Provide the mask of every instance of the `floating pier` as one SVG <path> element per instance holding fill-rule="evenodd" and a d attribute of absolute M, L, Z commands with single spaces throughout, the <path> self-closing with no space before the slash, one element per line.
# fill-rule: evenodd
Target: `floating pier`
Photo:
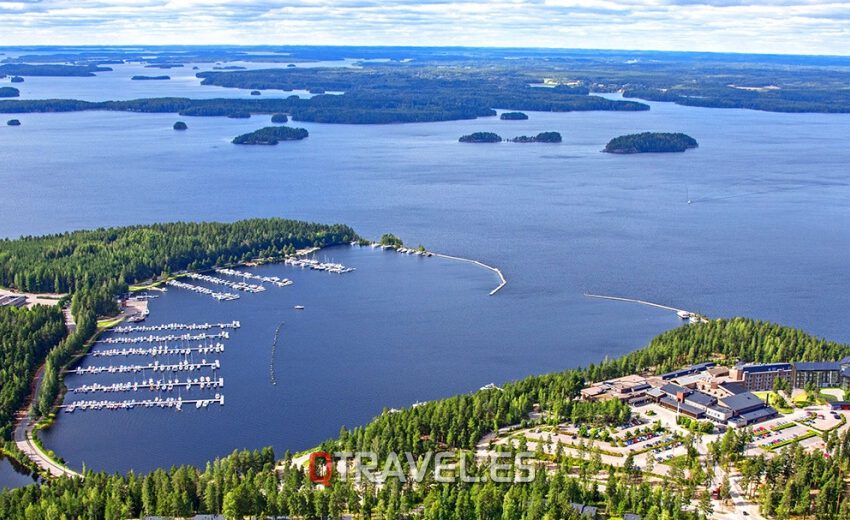
<path fill-rule="evenodd" d="M 155 357 L 159 356 L 178 355 L 188 356 L 194 352 L 201 354 L 223 353 L 225 348 L 223 343 L 216 343 L 211 345 L 200 345 L 196 347 L 169 347 L 161 345 L 156 347 L 142 348 L 137 347 L 114 349 L 95 351 L 90 354 L 93 357 L 141 356 L 148 356 Z"/>
<path fill-rule="evenodd" d="M 275 360 L 276 349 L 280 331 L 285 322 L 281 322 L 276 328 L 272 346 L 271 350 L 270 369 L 270 381 L 272 385 L 276 385 Z"/>
<path fill-rule="evenodd" d="M 208 362 L 205 359 L 198 363 L 194 363 L 187 360 L 172 364 L 166 363 L 160 363 L 156 361 L 146 364 L 98 366 L 80 367 L 66 371 L 66 373 L 72 373 L 80 375 L 89 374 L 98 374 L 107 373 L 111 374 L 122 373 L 135 373 L 147 371 L 160 372 L 178 372 L 199 370 L 203 368 L 220 369 L 221 365 L 219 360 Z"/>
<path fill-rule="evenodd" d="M 184 289 L 201 294 L 210 296 L 219 301 L 230 301 L 239 299 L 239 295 L 234 293 L 218 292 L 212 290 L 208 288 L 174 280 L 169 280 L 165 284 L 178 288 Z"/>
<path fill-rule="evenodd" d="M 497 287 L 489 292 L 489 295 L 494 295 L 507 284 L 507 280 L 498 268 L 485 264 L 477 260 L 475 260 L 438 253 L 433 253 L 433 255 L 442 258 L 470 263 L 474 264 L 494 272 L 499 278 L 500 282 Z"/>
<path fill-rule="evenodd" d="M 227 323 L 174 323 L 155 325 L 142 325 L 122 326 L 111 329 L 112 332 L 125 334 L 139 332 L 152 332 L 172 330 L 186 330 L 193 331 L 215 329 L 213 328 L 224 329 L 236 329 L 241 327 L 241 323 L 237 320 Z"/>
<path fill-rule="evenodd" d="M 639 304 L 676 312 L 681 319 L 689 319 L 692 323 L 697 322 L 708 322 L 707 318 L 697 313 L 665 305 L 644 300 L 620 297 L 616 296 L 604 295 L 589 293 L 584 293 L 585 298 L 586 297 Z"/>
<path fill-rule="evenodd" d="M 163 343 L 173 341 L 198 341 L 224 339 L 229 339 L 229 334 L 226 330 L 221 332 L 211 334 L 203 333 L 195 335 L 188 334 L 178 335 L 153 335 L 134 337 L 111 337 L 103 339 L 97 341 L 97 343 L 110 344 L 127 344 L 150 343 Z"/>
<path fill-rule="evenodd" d="M 274 276 L 270 277 L 266 276 L 259 276 L 249 272 L 226 268 L 217 268 L 214 272 L 221 274 L 230 276 L 239 277 L 249 280 L 254 280 L 262 282 L 270 283 L 279 287 L 285 287 L 293 284 L 293 282 L 287 278 L 281 278 Z"/>
<path fill-rule="evenodd" d="M 213 378 L 209 376 L 194 378 L 188 378 L 184 380 L 176 379 L 166 379 L 155 380 L 151 378 L 147 380 L 108 384 L 107 385 L 96 383 L 86 385 L 82 385 L 71 389 L 71 393 L 95 393 L 99 392 L 108 393 L 146 391 L 158 391 L 191 390 L 196 387 L 201 390 L 210 389 L 220 389 L 224 387 L 224 381 L 223 377 Z"/>
<path fill-rule="evenodd" d="M 181 411 L 184 406 L 193 405 L 198 409 L 202 408 L 206 408 L 211 404 L 215 404 L 224 405 L 224 395 L 216 393 L 213 398 L 205 399 L 186 399 L 169 397 L 164 399 L 159 397 L 153 399 L 139 400 L 129 400 L 119 401 L 103 400 L 81 401 L 59 406 L 67 413 L 72 413 L 76 410 L 84 411 L 95 410 L 130 410 L 137 407 L 142 408 L 166 408 Z"/>

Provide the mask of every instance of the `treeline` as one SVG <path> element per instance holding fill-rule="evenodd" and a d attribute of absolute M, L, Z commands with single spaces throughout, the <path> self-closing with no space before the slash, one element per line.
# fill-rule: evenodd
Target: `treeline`
<path fill-rule="evenodd" d="M 0 517 L 11 520 L 78 518 L 114 520 L 151 516 L 186 517 L 195 514 L 221 514 L 230 519 L 283 516 L 308 520 L 337 519 L 349 514 L 359 519 L 380 518 L 386 520 L 417 517 L 426 520 L 541 520 L 554 518 L 572 520 L 581 518 L 572 504 L 597 505 L 613 513 L 636 512 L 646 520 L 696 520 L 697 514 L 682 510 L 686 503 L 681 494 L 668 488 L 654 487 L 648 484 L 629 485 L 611 471 L 604 493 L 594 482 L 571 475 L 564 463 L 552 474 L 538 470 L 533 481 L 526 483 L 497 483 L 488 478 L 490 468 L 467 459 L 470 476 L 483 478 L 481 482 L 440 483 L 435 481 L 432 463 L 420 483 L 414 486 L 391 477 L 381 486 L 366 485 L 357 488 L 350 479 L 342 479 L 336 472 L 328 488 L 313 486 L 303 471 L 292 466 L 288 456 L 276 470 L 274 453 L 267 448 L 260 451 L 238 452 L 209 464 L 202 470 L 187 466 L 157 471 L 144 476 L 130 473 L 124 476 L 87 472 L 84 479 L 62 479 L 14 490 L 0 490 Z"/>
<path fill-rule="evenodd" d="M 32 308 L 0 307 L 0 437 L 8 440 L 11 436 L 14 414 L 23 405 L 30 388 L 30 384 L 36 369 L 50 349 L 66 334 L 61 310 L 56 306 L 51 307 L 38 305 Z"/>
<path fill-rule="evenodd" d="M 112 71 L 112 68 L 92 64 L 84 65 L 50 64 L 7 63 L 0 65 L 0 75 L 35 76 L 70 77 L 87 77 L 94 76 L 96 72 L 103 72 Z"/>
<path fill-rule="evenodd" d="M 228 223 L 168 223 L 70 232 L 47 236 L 0 240 L 0 286 L 13 287 L 23 291 L 44 292 L 73 292 L 83 289 L 115 294 L 121 292 L 121 284 L 133 283 L 171 272 L 200 269 L 262 257 L 278 257 L 304 247 L 341 244 L 358 238 L 353 229 L 343 225 L 325 225 L 280 219 L 252 219 Z"/>
<path fill-rule="evenodd" d="M 850 113 L 850 94 L 837 90 L 823 90 L 807 88 L 756 88 L 751 89 L 729 86 L 699 86 L 695 87 L 679 87 L 675 89 L 625 88 L 622 95 L 627 98 L 637 98 L 653 101 L 673 102 L 680 105 L 710 108 L 736 108 L 776 112 L 797 113 L 817 112 L 826 113 Z"/>

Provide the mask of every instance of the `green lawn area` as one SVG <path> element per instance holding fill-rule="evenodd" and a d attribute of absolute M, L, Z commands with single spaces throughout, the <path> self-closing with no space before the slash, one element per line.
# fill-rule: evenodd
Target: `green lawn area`
<path fill-rule="evenodd" d="M 114 327 L 115 326 L 123 321 L 123 318 L 114 318 L 112 319 L 98 320 L 97 327 L 102 329 Z"/>
<path fill-rule="evenodd" d="M 780 413 L 789 414 L 793 411 L 791 407 L 785 406 L 781 406 L 776 403 L 781 402 L 777 399 L 781 399 L 783 403 L 787 405 L 787 401 L 783 398 L 777 394 L 771 391 L 761 391 L 757 392 L 753 392 L 756 396 L 770 406 L 772 406 L 777 409 Z"/>

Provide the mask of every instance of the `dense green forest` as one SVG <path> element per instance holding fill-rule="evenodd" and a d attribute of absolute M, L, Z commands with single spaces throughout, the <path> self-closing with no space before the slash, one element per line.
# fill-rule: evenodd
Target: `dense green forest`
<path fill-rule="evenodd" d="M 535 136 L 520 136 L 509 140 L 512 142 L 519 143 L 558 143 L 562 142 L 562 137 L 559 132 L 549 131 L 539 133 Z"/>
<path fill-rule="evenodd" d="M 324 246 L 345 243 L 356 238 L 354 231 L 345 225 L 325 225 L 280 219 L 251 219 L 229 223 L 168 223 L 70 232 L 47 236 L 0 240 L 0 286 L 35 292 L 71 292 L 81 289 L 110 286 L 114 295 L 120 291 L 120 285 L 142 281 L 161 274 L 189 269 L 198 269 L 260 257 L 279 256 L 307 246 Z"/>
<path fill-rule="evenodd" d="M 609 141 L 603 151 L 609 153 L 625 154 L 644 153 L 682 152 L 698 146 L 697 140 L 683 133 L 671 133 L 645 132 L 643 133 L 626 135 L 617 137 Z"/>
<path fill-rule="evenodd" d="M 17 88 L 11 87 L 0 87 L 0 98 L 6 98 L 19 97 L 20 92 Z"/>
<path fill-rule="evenodd" d="M 0 307 L 0 437 L 8 439 L 11 433 L 14 414 L 23 404 L 36 368 L 45 357 L 48 351 L 65 336 L 64 320 L 59 307 L 36 306 L 31 309 L 10 307 Z"/>
<path fill-rule="evenodd" d="M 248 145 L 277 145 L 280 141 L 303 140 L 309 136 L 308 130 L 301 128 L 295 128 L 283 126 L 275 126 L 271 127 L 265 127 L 252 132 L 240 135 L 236 137 L 232 140 L 233 144 Z"/>
<path fill-rule="evenodd" d="M 492 132 L 477 132 L 462 136 L 458 140 L 459 142 L 464 143 L 498 143 L 502 141 L 501 136 Z"/>

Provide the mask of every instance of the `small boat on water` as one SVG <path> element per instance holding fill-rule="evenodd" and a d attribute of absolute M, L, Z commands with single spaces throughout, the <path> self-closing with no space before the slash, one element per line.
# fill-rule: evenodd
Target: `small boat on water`
<path fill-rule="evenodd" d="M 296 310 L 303 310 L 306 308 L 302 305 L 295 305 L 294 308 Z"/>
<path fill-rule="evenodd" d="M 680 319 L 686 320 L 690 318 L 691 316 L 691 314 L 689 312 L 685 311 L 678 311 L 677 314 Z"/>

